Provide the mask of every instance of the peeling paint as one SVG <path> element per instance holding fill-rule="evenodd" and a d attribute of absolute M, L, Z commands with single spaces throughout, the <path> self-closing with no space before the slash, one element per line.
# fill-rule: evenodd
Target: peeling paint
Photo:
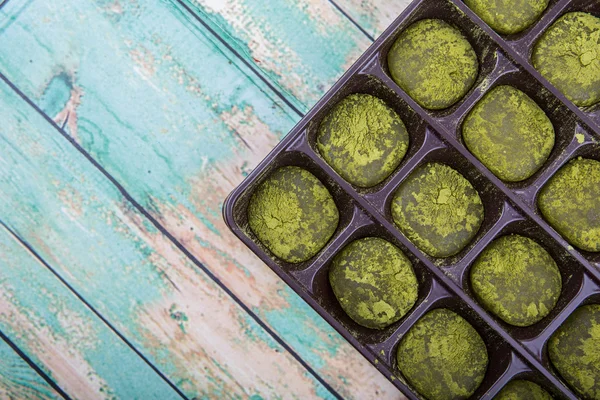
<path fill-rule="evenodd" d="M 36 371 L 32 368 L 5 342 L 0 339 L 0 360 L 3 360 L 0 364 L 0 398 L 4 399 L 8 399 L 12 398 L 17 399 L 42 400 L 57 400 L 62 398 L 50 385 L 41 378 Z"/>
<path fill-rule="evenodd" d="M 52 127 L 4 84 L 0 84 L 0 117 L 6 125 L 1 138 L 8 143 L 0 161 L 0 182 L 3 194 L 0 210 L 4 222 L 19 233 L 83 296 L 97 309 L 172 381 L 186 382 L 182 388 L 188 396 L 205 395 L 211 398 L 247 396 L 249 391 L 270 397 L 297 398 L 313 398 L 322 386 L 284 349 L 272 350 L 271 339 L 254 320 L 243 330 L 235 322 L 249 316 L 209 278 L 190 262 L 170 241 L 124 200 L 116 188 L 65 140 L 57 137 Z M 12 332 L 19 332 L 22 347 L 29 348 L 30 354 L 76 398 L 90 397 L 89 393 L 96 393 L 98 398 L 134 398 L 133 393 L 150 393 L 143 398 L 171 398 L 157 389 L 164 381 L 142 377 L 134 379 L 143 386 L 133 386 L 129 382 L 133 372 L 145 373 L 144 369 L 121 358 L 123 343 L 117 338 L 107 339 L 110 333 L 80 311 L 74 314 L 69 307 L 84 307 L 71 294 L 72 305 L 57 298 L 56 278 L 41 282 L 31 279 L 15 286 L 18 279 L 10 274 L 21 273 L 28 277 L 39 277 L 40 273 L 11 268 L 15 261 L 6 261 L 0 268 L 3 278 L 0 299 L 0 321 L 10 321 Z M 74 204 L 81 215 L 77 218 L 64 218 Z M 42 143 L 41 149 L 31 153 L 32 143 Z M 49 310 L 41 316 L 36 313 L 41 304 Z M 255 360 L 251 369 L 245 367 L 247 360 Z M 0 250 L 0 260 L 8 253 Z M 141 359 L 134 355 L 133 361 L 140 363 Z M 124 370 L 129 378 L 123 381 Z M 31 294 L 30 286 L 38 289 Z"/>
<path fill-rule="evenodd" d="M 304 0 L 300 2 L 279 1 L 275 4 L 266 0 L 257 1 L 231 0 L 220 2 L 209 0 L 186 0 L 198 15 L 223 37 L 236 38 L 230 42 L 240 54 L 286 94 L 289 101 L 305 113 L 341 75 L 345 70 L 348 59 L 355 60 L 370 44 L 369 40 L 346 19 L 332 4 L 325 0 Z"/>
<path fill-rule="evenodd" d="M 0 273 L 3 278 L 0 282 L 0 329 L 9 337 L 72 397 L 101 399 L 142 397 L 160 399 L 177 399 L 178 395 L 147 365 L 112 332 L 41 264 L 4 229 L 0 227 Z M 128 381 L 122 379 L 122 374 L 127 374 Z"/>

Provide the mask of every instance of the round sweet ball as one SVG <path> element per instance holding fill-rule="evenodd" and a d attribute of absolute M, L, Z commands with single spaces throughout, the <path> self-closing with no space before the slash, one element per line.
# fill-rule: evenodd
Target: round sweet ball
<path fill-rule="evenodd" d="M 546 250 L 532 239 L 518 235 L 507 235 L 494 240 L 481 254 L 474 263 L 471 269 L 470 278 L 471 284 L 476 297 L 483 306 L 508 324 L 522 327 L 531 325 L 541 320 L 553 309 L 561 293 L 562 283 L 560 272 L 554 260 Z"/>
<path fill-rule="evenodd" d="M 600 305 L 594 304 L 580 307 L 574 311 L 558 329 L 550 339 L 548 346 L 550 360 L 561 376 L 585 399 L 600 400 Z"/>
<path fill-rule="evenodd" d="M 430 400 L 444 400 L 467 399 L 474 393 L 484 379 L 488 363 L 488 356 L 485 344 L 476 330 L 467 321 L 457 314 L 447 309 L 435 309 L 424 315 L 407 333 L 402 339 L 397 349 L 397 364 L 399 369 L 408 382 L 419 393 Z"/>
<path fill-rule="evenodd" d="M 475 105 L 466 118 L 462 127 L 462 134 L 466 147 L 488 168 L 503 181 L 516 182 L 527 179 L 540 169 L 547 159 L 553 149 L 555 141 L 555 131 L 552 123 L 541 108 L 528 96 L 521 91 L 510 86 L 502 85 L 491 90 Z"/>
<path fill-rule="evenodd" d="M 363 326 L 374 329 L 382 329 L 399 320 L 414 306 L 418 296 L 418 282 L 410 261 L 400 249 L 391 243 L 383 239 L 374 237 L 369 237 L 353 241 L 347 246 L 334 258 L 329 273 L 329 279 L 334 293 L 343 309 L 354 321 Z"/>
<path fill-rule="evenodd" d="M 513 380 L 506 385 L 494 398 L 494 400 L 552 400 L 552 396 L 545 390 L 537 384 L 533 382 L 525 380 Z"/>
<path fill-rule="evenodd" d="M 250 228 L 263 245 L 276 256 L 287 262 L 296 263 L 308 260 L 320 251 L 333 235 L 338 225 L 339 213 L 333 198 L 325 186 L 311 173 L 299 167 L 287 166 L 278 169 L 272 173 L 256 188 L 250 199 L 247 211 L 248 221 Z"/>
<path fill-rule="evenodd" d="M 493 29 L 499 33 L 504 34 L 515 34 L 520 32 L 532 25 L 541 15 L 547 8 L 549 0 L 465 0 L 466 5 L 470 8 Z"/>
<path fill-rule="evenodd" d="M 600 101 L 600 19 L 590 14 L 582 12 L 572 12 L 564 15 L 551 25 L 534 46 L 532 60 L 534 67 L 552 84 L 577 106 L 583 107 L 592 105 Z"/>
<path fill-rule="evenodd" d="M 395 193 L 392 202 L 391 209 L 394 222 L 407 238 L 423 251 L 433 257 L 446 257 L 454 255 L 463 249 L 476 235 L 484 218 L 484 208 L 480 197 L 469 181 L 458 172 L 445 164 L 435 162 L 421 165 L 403 182 Z"/>
<path fill-rule="evenodd" d="M 409 137 L 405 126 L 396 112 L 386 105 L 384 101 L 376 97 L 366 94 L 352 94 L 340 101 L 324 118 L 319 127 L 317 138 L 317 146 L 320 153 L 329 165 L 348 182 L 359 187 L 371 187 L 383 181 L 393 172 L 403 159 L 407 151 L 409 143 Z"/>
<path fill-rule="evenodd" d="M 600 162 L 592 159 L 576 158 L 565 165 L 555 174 L 541 190 L 538 200 L 538 206 L 544 218 L 572 245 L 589 252 L 600 252 Z"/>
<path fill-rule="evenodd" d="M 401 33 L 392 46 L 387 57 L 389 71 L 394 81 L 410 96 L 423 107 L 436 110 L 450 107 L 462 98 L 474 84 L 478 74 L 479 65 L 476 53 L 461 31 L 444 21 L 437 19 L 426 19 L 415 22 Z"/>

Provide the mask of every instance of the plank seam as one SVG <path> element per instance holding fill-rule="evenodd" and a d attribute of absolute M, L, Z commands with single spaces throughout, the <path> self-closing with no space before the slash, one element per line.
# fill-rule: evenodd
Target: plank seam
<path fill-rule="evenodd" d="M 217 32 L 207 23 L 182 0 L 176 0 L 184 9 L 206 29 L 220 42 L 236 57 L 246 66 L 262 81 L 267 85 L 270 90 L 278 97 L 289 107 L 302 118 L 305 114 L 294 106 L 280 90 L 278 89 L 249 62 L 237 51 Z M 353 25 L 372 42 L 376 39 L 370 34 L 339 5 L 333 0 L 328 0 L 338 12 L 339 12 Z"/>
<path fill-rule="evenodd" d="M 291 109 L 302 118 L 305 114 L 294 106 L 279 90 L 250 63 L 243 57 L 225 40 L 201 18 L 186 4 L 181 0 L 176 0 L 189 14 L 216 38 L 236 57 L 260 79 L 271 90 Z"/>
<path fill-rule="evenodd" d="M 85 300 L 83 296 L 64 279 L 60 275 L 50 264 L 46 262 L 40 254 L 25 240 L 9 227 L 8 227 L 4 221 L 0 220 L 0 225 L 18 242 L 23 246 L 59 280 L 64 285 L 91 311 L 130 348 L 155 372 L 174 390 L 184 399 L 189 400 L 189 398 L 182 392 L 155 366 L 141 352 L 137 350 L 133 344 L 128 341 L 122 333 L 117 329 L 106 319 L 89 303 Z"/>
<path fill-rule="evenodd" d="M 333 0 L 328 0 L 334 7 L 335 8 L 358 29 L 372 42 L 374 42 L 375 38 L 370 34 L 355 20 L 340 6 Z"/>
<path fill-rule="evenodd" d="M 1 72 L 0 73 L 0 80 L 4 81 L 10 88 L 41 116 L 99 171 L 112 183 L 126 200 L 130 203 L 148 220 L 153 224 L 156 229 L 164 235 L 195 265 L 199 268 L 225 292 L 230 297 L 264 330 L 280 345 L 321 384 L 335 397 L 340 400 L 344 398 L 328 383 L 282 339 L 245 304 L 214 274 L 205 266 L 180 242 L 131 196 L 123 186 L 107 171 L 80 145 L 69 135 L 56 124 L 56 123 Z"/>
<path fill-rule="evenodd" d="M 11 339 L 0 330 L 0 339 L 7 343 L 9 347 L 21 357 L 31 368 L 35 370 L 38 375 L 45 381 L 62 397 L 67 400 L 71 400 L 71 399 L 54 380 L 49 377 L 43 370 L 26 355 Z"/>

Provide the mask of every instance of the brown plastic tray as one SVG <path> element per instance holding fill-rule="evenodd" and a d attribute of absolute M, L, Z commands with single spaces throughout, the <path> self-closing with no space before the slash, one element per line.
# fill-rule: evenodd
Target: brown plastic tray
<path fill-rule="evenodd" d="M 402 337 L 419 318 L 429 310 L 441 307 L 452 309 L 471 323 L 485 340 L 489 356 L 489 364 L 485 379 L 472 398 L 492 398 L 511 380 L 517 377 L 537 382 L 556 398 L 571 399 L 578 398 L 553 368 L 548 359 L 546 348 L 549 337 L 578 306 L 590 303 L 600 303 L 600 254 L 576 250 L 543 220 L 535 203 L 540 187 L 567 161 L 579 155 L 600 160 L 600 106 L 580 110 L 544 79 L 530 64 L 531 47 L 544 30 L 561 15 L 570 11 L 586 11 L 600 16 L 600 3 L 596 0 L 552 0 L 541 18 L 531 27 L 517 35 L 501 36 L 490 28 L 460 0 L 416 0 L 409 6 L 275 148 L 228 197 L 224 206 L 224 218 L 233 232 L 308 303 L 400 389 L 410 399 L 422 398 L 406 382 L 396 367 L 395 349 Z M 390 214 L 391 197 L 399 184 L 416 166 L 428 161 L 441 161 L 462 173 L 477 189 L 485 205 L 485 220 L 475 239 L 456 256 L 444 259 L 431 258 L 417 248 L 395 227 Z M 246 210 L 253 188 L 267 177 L 272 170 L 285 165 L 300 166 L 312 172 L 329 189 L 340 211 L 340 224 L 330 242 L 312 259 L 298 264 L 289 264 L 274 256 L 259 242 L 248 226 Z M 545 165 L 529 179 L 515 184 L 507 184 L 497 178 L 466 149 L 461 140 L 460 127 L 469 110 L 490 88 L 506 83 L 525 92 L 544 110 L 554 125 L 556 133 L 555 147 Z M 492 240 L 507 233 L 516 233 L 533 238 L 550 252 L 561 271 L 563 287 L 558 303 L 549 315 L 535 325 L 525 328 L 508 325 L 485 310 L 474 298 L 468 280 L 468 267 Z M 367 93 L 381 98 L 400 115 L 410 135 L 410 147 L 400 166 L 383 183 L 368 189 L 354 187 L 338 175 L 321 157 L 315 146 L 316 134 L 320 121 L 337 102 L 351 93 Z M 383 330 L 373 330 L 360 326 L 345 314 L 335 297 L 328 281 L 328 267 L 335 254 L 353 240 L 367 236 L 380 236 L 399 246 L 412 261 L 420 284 L 418 302 L 405 317 Z M 480 68 L 476 83 L 463 99 L 450 108 L 439 111 L 424 110 L 393 82 L 387 70 L 386 55 L 397 35 L 410 24 L 423 18 L 439 18 L 459 27 L 469 40 L 478 55 Z"/>

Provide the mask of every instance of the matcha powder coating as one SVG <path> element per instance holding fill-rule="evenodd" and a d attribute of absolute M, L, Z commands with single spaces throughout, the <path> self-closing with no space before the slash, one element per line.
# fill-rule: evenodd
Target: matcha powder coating
<path fill-rule="evenodd" d="M 425 108 L 434 109 L 443 109 L 451 106 L 463 97 L 473 85 L 477 77 L 479 66 L 476 54 L 469 42 L 460 31 L 442 20 L 432 19 L 424 19 L 414 23 L 401 33 L 390 49 L 387 59 L 390 73 L 394 81 L 418 103 Z"/>
<path fill-rule="evenodd" d="M 376 329 L 382 329 L 403 317 L 415 304 L 418 294 L 418 283 L 410 261 L 400 249 L 383 239 L 371 237 L 354 241 L 343 249 L 334 259 L 329 274 L 329 278 L 335 295 L 346 313 L 355 321 L 365 327 Z"/>
<path fill-rule="evenodd" d="M 583 250 L 594 252 L 600 252 L 600 162 L 591 159 L 577 158 L 569 162 L 556 173 L 541 190 L 538 200 L 538 205 L 543 216 L 563 237 L 573 245 Z"/>
<path fill-rule="evenodd" d="M 261 242 L 276 256 L 290 263 L 296 263 L 308 260 L 316 254 L 329 240 L 337 228 L 339 216 L 338 210 L 331 195 L 322 183 L 311 173 L 299 167 L 289 166 L 277 169 L 264 181 L 258 186 L 252 195 L 248 207 L 248 222 L 251 229 Z"/>
<path fill-rule="evenodd" d="M 560 374 L 583 398 L 596 400 L 600 400 L 600 305 L 594 304 L 580 307 L 574 311 L 550 339 L 548 347 L 550 359 Z"/>
<path fill-rule="evenodd" d="M 545 390 L 535 383 L 525 380 L 515 380 L 508 383 L 494 398 L 494 400 L 552 400 L 552 396 Z"/>
<path fill-rule="evenodd" d="M 488 168 L 502 180 L 512 182 L 521 181 L 528 178 L 541 168 L 553 149 L 555 141 L 555 133 L 552 123 L 541 108 L 523 92 L 510 86 L 498 86 L 485 95 L 475 106 L 464 121 L 462 128 L 463 139 L 468 149 Z"/>
<path fill-rule="evenodd" d="M 392 202 L 392 218 L 401 231 L 417 246 L 426 253 L 434 257 L 446 257 L 454 255 L 464 248 L 473 238 L 477 233 L 484 217 L 484 209 L 479 195 L 467 179 L 453 169 L 441 163 L 428 163 L 417 168 L 400 186 L 394 195 Z"/>
<path fill-rule="evenodd" d="M 397 349 L 397 364 L 399 369 L 411 385 L 421 394 L 430 400 L 448 400 L 465 399 L 471 396 L 483 381 L 487 369 L 488 357 L 486 347 L 482 339 L 475 329 L 464 319 L 455 313 L 447 309 L 435 309 L 424 315 L 408 332 L 402 339 Z"/>
<path fill-rule="evenodd" d="M 472 266 L 470 277 L 473 290 L 478 300 L 487 309 L 509 324 L 517 326 L 528 326 L 537 322 L 547 315 L 554 307 L 560 295 L 562 286 L 561 275 L 555 262 L 548 252 L 533 240 L 519 235 L 508 235 L 495 240 L 485 249 Z"/>
<path fill-rule="evenodd" d="M 528 27 L 537 20 L 548 6 L 549 0 L 465 0 L 465 3 L 482 19 L 493 29 L 502 34 L 514 34 L 520 32 Z"/>
<path fill-rule="evenodd" d="M 590 106 L 600 101 L 600 18 L 583 12 L 572 12 L 564 15 L 555 22 L 543 35 L 533 49 L 532 61 L 535 68 L 551 83 L 555 86 L 569 99 L 577 106 Z"/>
<path fill-rule="evenodd" d="M 369 187 L 378 184 L 390 175 L 400 163 L 408 149 L 409 138 L 405 126 L 399 116 L 380 99 L 367 94 L 353 94 L 340 101 L 325 117 L 320 126 L 317 139 L 318 151 L 332 168 L 346 180 L 354 185 L 362 187 Z"/>

